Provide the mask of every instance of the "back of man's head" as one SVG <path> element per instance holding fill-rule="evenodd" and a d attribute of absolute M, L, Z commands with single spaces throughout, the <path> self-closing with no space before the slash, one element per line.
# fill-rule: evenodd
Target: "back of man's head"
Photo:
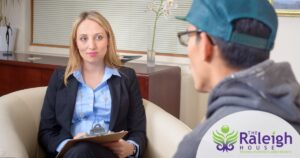
<path fill-rule="evenodd" d="M 221 54 L 224 59 L 230 66 L 238 68 L 246 68 L 261 62 L 269 58 L 269 52 L 273 47 L 276 36 L 278 23 L 276 14 L 274 9 L 268 1 L 269 0 L 194 0 L 191 8 L 187 16 L 179 19 L 188 21 L 199 29 L 205 32 L 210 36 L 211 36 L 216 45 L 220 48 Z"/>
<path fill-rule="evenodd" d="M 224 40 L 220 38 L 214 38 L 213 36 L 213 40 L 218 47 L 219 47 L 221 55 L 230 67 L 238 68 L 242 68 L 241 69 L 250 67 L 268 59 L 269 59 L 270 54 L 270 50 L 268 49 L 263 49 L 245 45 L 233 42 L 229 42 Z M 271 31 L 267 26 L 260 22 L 256 20 L 252 19 L 238 19 L 240 20 L 235 20 L 233 23 L 233 28 L 234 32 L 242 33 L 247 35 L 251 35 L 257 37 L 266 39 L 270 37 Z"/>

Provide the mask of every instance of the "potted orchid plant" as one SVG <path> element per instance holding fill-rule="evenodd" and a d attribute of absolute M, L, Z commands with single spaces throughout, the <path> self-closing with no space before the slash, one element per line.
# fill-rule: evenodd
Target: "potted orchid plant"
<path fill-rule="evenodd" d="M 151 37 L 151 44 L 147 51 L 147 63 L 148 67 L 154 67 L 155 65 L 155 41 L 157 25 L 158 21 L 161 16 L 168 17 L 173 9 L 177 8 L 177 4 L 176 4 L 175 0 L 152 0 L 148 5 L 148 10 L 154 12 L 155 17 L 153 27 L 151 30 L 152 32 L 150 33 Z"/>

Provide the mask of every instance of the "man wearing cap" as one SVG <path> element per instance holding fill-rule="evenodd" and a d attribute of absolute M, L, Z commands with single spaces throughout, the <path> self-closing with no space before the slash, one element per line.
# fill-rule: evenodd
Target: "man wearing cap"
<path fill-rule="evenodd" d="M 179 146 L 174 158 L 195 158 L 199 144 L 206 131 L 216 122 L 226 116 L 233 113 L 245 110 L 256 110 L 265 111 L 277 115 L 290 123 L 300 133 L 300 87 L 288 63 L 276 63 L 268 58 L 273 47 L 277 31 L 278 22 L 276 13 L 267 0 L 194 0 L 187 16 L 176 18 L 189 22 L 190 24 L 185 32 L 179 32 L 178 35 L 181 45 L 187 46 L 191 69 L 195 88 L 201 92 L 210 92 L 207 115 L 207 120 L 203 123 L 199 125 L 189 134 L 183 139 Z"/>

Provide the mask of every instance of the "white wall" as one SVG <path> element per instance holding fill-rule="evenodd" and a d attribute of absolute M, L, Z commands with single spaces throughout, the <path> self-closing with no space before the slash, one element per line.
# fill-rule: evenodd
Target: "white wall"
<path fill-rule="evenodd" d="M 157 58 L 158 64 L 173 65 L 181 66 L 182 72 L 181 94 L 181 98 L 180 119 L 182 120 L 191 127 L 195 127 L 202 118 L 202 117 L 206 111 L 207 94 L 199 94 L 194 90 L 192 78 L 190 72 L 188 68 L 188 64 L 189 60 L 185 58 L 179 58 L 159 56 Z M 271 58 L 277 61 L 286 61 L 290 62 L 298 80 L 300 80 L 300 62 L 296 61 L 300 59 L 300 16 L 298 17 L 279 17 L 279 27 L 278 34 L 275 47 L 272 53 Z M 30 51 L 35 52 L 53 55 L 68 56 L 68 49 L 52 48 L 39 47 L 33 46 L 29 46 L 30 34 L 30 0 L 20 0 L 21 4 L 20 8 L 10 8 L 10 12 L 14 11 L 14 14 L 11 14 L 10 19 L 14 19 L 12 21 L 13 26 L 16 26 L 19 30 L 17 45 L 17 52 L 26 52 Z M 144 56 L 142 59 L 135 61 L 146 63 L 146 58 Z"/>
<path fill-rule="evenodd" d="M 276 61 L 286 61 L 290 62 L 295 74 L 298 81 L 300 81 L 300 61 L 299 63 L 300 55 L 300 14 L 299 17 L 280 17 L 279 20 L 279 25 L 278 32 L 274 49 L 272 53 L 271 54 L 271 58 L 275 60 Z"/>

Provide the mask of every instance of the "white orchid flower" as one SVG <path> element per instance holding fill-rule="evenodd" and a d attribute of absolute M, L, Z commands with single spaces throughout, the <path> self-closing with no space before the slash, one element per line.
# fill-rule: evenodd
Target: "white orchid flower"
<path fill-rule="evenodd" d="M 151 49 L 153 50 L 154 46 L 154 43 L 156 31 L 157 22 L 159 18 L 159 17 L 163 15 L 165 18 L 169 16 L 170 15 L 172 10 L 177 8 L 177 4 L 175 0 L 159 0 L 157 3 L 156 0 L 152 0 L 147 6 L 148 10 L 153 11 L 155 14 L 154 26 L 153 33 L 152 45 Z"/>

